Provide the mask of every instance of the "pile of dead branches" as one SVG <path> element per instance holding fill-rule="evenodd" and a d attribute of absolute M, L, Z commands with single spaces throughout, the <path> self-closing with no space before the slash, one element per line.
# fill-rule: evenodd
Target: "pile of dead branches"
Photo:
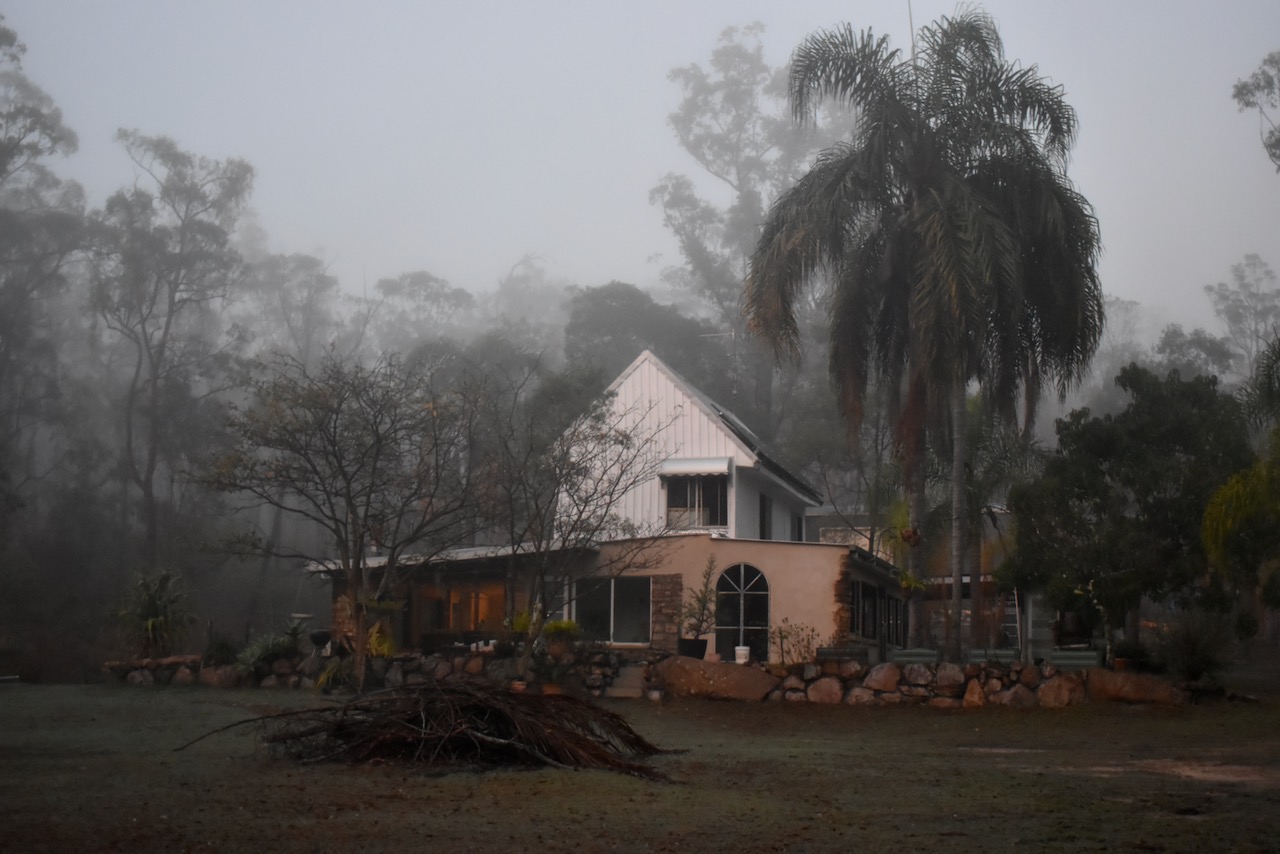
<path fill-rule="evenodd" d="M 380 691 L 327 707 L 287 711 L 243 720 L 215 732 L 252 724 L 262 726 L 264 742 L 283 755 L 304 762 L 343 761 L 401 761 L 438 767 L 458 765 L 498 766 L 521 765 L 614 770 L 649 778 L 663 777 L 637 760 L 664 752 L 638 734 L 617 714 L 569 696 L 514 693 L 484 681 L 457 679 Z"/>

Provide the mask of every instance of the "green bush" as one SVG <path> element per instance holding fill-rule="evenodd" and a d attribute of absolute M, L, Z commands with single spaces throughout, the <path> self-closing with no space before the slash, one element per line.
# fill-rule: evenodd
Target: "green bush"
<path fill-rule="evenodd" d="M 195 619 L 189 608 L 188 598 L 182 589 L 180 579 L 171 571 L 167 570 L 152 576 L 141 574 L 136 576 L 126 602 L 118 611 L 117 615 L 127 639 L 135 645 L 142 657 L 169 655 L 184 637 Z"/>
<path fill-rule="evenodd" d="M 581 628 L 576 621 L 569 619 L 548 620 L 543 626 L 542 635 L 546 640 L 559 639 L 573 640 L 580 634 Z"/>
<path fill-rule="evenodd" d="M 301 640 L 306 632 L 305 623 L 299 620 L 291 620 L 279 633 L 272 635 L 263 635 L 252 640 L 240 653 L 236 658 L 236 664 L 241 673 L 262 676 L 266 675 L 274 661 L 284 658 L 291 658 L 299 654 Z"/>
<path fill-rule="evenodd" d="M 235 664 L 238 658 L 239 650 L 229 641 L 219 638 L 215 638 L 210 640 L 202 656 L 202 665 L 210 667 L 214 667 Z"/>

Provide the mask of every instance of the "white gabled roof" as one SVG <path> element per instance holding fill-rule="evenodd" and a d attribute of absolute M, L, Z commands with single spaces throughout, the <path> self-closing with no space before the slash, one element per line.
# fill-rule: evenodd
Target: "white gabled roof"
<path fill-rule="evenodd" d="M 757 469 L 772 478 L 806 504 L 817 505 L 821 503 L 819 495 L 802 479 L 776 462 L 764 451 L 762 442 L 739 418 L 694 387 L 652 352 L 646 349 L 608 386 L 608 392 L 616 395 L 620 406 L 643 412 L 645 417 L 670 426 L 667 431 L 669 448 L 673 455 L 668 464 L 675 467 L 693 464 L 723 466 L 716 471 L 725 471 L 731 466 Z"/>

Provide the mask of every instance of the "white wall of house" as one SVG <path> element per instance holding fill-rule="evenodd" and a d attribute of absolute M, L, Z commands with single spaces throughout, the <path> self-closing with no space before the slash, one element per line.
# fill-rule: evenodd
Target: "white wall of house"
<path fill-rule="evenodd" d="M 736 492 L 738 497 L 735 529 L 739 538 L 793 541 L 793 520 L 796 516 L 803 518 L 806 504 L 796 498 L 795 494 L 766 473 L 756 470 L 740 470 Z M 762 515 L 761 497 L 768 499 L 768 533 L 761 530 Z"/>
<path fill-rule="evenodd" d="M 763 494 L 770 500 L 771 540 L 792 540 L 792 517 L 803 514 L 806 502 L 793 490 L 763 469 L 760 459 L 658 358 L 646 350 L 610 385 L 615 407 L 641 435 L 652 435 L 666 460 L 665 475 L 634 488 L 623 500 L 620 513 L 643 528 L 660 527 L 668 523 L 669 488 L 674 478 L 700 476 L 727 476 L 729 485 L 727 516 L 721 525 L 691 525 L 695 528 L 716 531 L 730 538 L 761 539 L 760 499 Z"/>

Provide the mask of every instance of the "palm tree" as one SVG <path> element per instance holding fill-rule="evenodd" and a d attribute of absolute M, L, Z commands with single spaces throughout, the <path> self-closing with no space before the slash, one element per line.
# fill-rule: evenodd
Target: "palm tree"
<path fill-rule="evenodd" d="M 965 446 L 963 429 L 967 387 L 976 380 L 999 411 L 1012 418 L 1019 398 L 1025 403 L 1024 428 L 1029 428 L 1042 387 L 1054 383 L 1061 395 L 1080 380 L 1100 337 L 1104 305 L 1095 267 L 1100 245 L 1093 210 L 1064 175 L 1077 121 L 1060 88 L 1044 80 L 1035 68 L 1007 62 L 994 22 L 982 12 L 968 11 L 921 29 L 917 54 L 907 60 L 870 32 L 856 33 L 848 26 L 810 35 L 792 55 L 790 90 L 794 114 L 803 121 L 826 96 L 843 100 L 859 117 L 851 139 L 823 152 L 812 169 L 772 205 L 745 282 L 749 324 L 782 354 L 794 353 L 798 339 L 794 307 L 802 290 L 821 274 L 833 282 L 830 371 L 850 426 L 859 424 L 870 379 L 906 390 L 900 428 L 917 436 L 929 421 L 950 418 L 953 509 L 951 544 L 953 628 L 949 648 L 958 658 Z"/>
<path fill-rule="evenodd" d="M 1246 412 L 1255 427 L 1267 427 L 1280 419 L 1280 337 L 1276 337 L 1265 344 L 1258 356 L 1252 373 L 1241 386 L 1238 396 Z"/>

